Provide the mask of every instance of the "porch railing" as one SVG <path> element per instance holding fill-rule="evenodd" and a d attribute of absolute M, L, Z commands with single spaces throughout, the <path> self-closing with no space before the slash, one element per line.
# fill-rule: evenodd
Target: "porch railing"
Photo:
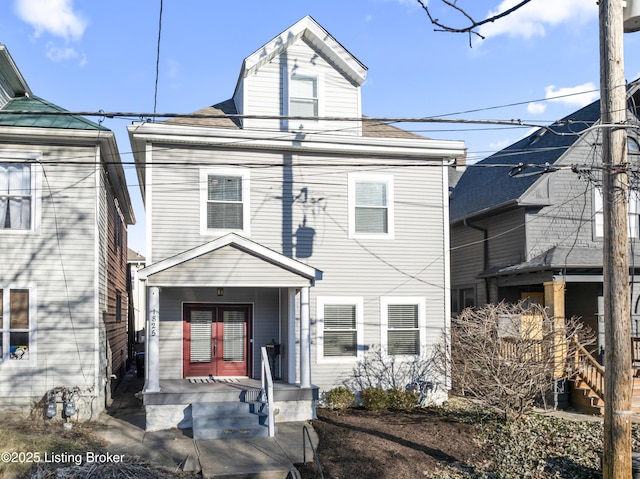
<path fill-rule="evenodd" d="M 274 407 L 273 404 L 274 391 L 272 375 L 270 366 L 266 347 L 262 346 L 261 349 L 261 364 L 262 392 L 267 395 L 265 403 L 267 408 L 268 416 L 268 425 L 269 437 L 275 437 Z"/>
<path fill-rule="evenodd" d="M 602 399 L 604 399 L 604 369 L 581 344 L 577 335 L 573 338 L 575 350 L 573 364 L 574 370 L 587 385 Z"/>

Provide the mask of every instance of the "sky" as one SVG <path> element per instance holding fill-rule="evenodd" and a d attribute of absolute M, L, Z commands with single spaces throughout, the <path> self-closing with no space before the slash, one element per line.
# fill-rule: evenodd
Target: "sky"
<path fill-rule="evenodd" d="M 304 16 L 309 14 L 369 69 L 362 90 L 363 113 L 371 117 L 512 120 L 547 125 L 600 98 L 598 12 L 595 0 L 533 0 L 520 10 L 478 30 L 486 38 L 436 31 L 418 0 L 162 0 L 3 0 L 0 4 L 0 43 L 5 44 L 34 94 L 71 111 L 149 113 L 155 110 L 160 113 L 188 113 L 231 98 L 244 59 Z M 469 162 L 478 161 L 531 133 L 531 128 L 504 126 L 473 126 L 461 124 L 404 123 L 396 125 L 434 139 L 465 140 Z M 115 132 L 138 224 L 129 228 L 129 247 L 145 254 L 145 218 L 126 129 L 133 119 L 103 118 L 103 125 Z M 458 0 L 457 4 L 477 21 L 503 11 L 518 2 L 513 0 Z M 640 32 L 624 34 L 626 79 L 630 81 L 640 77 Z M 463 15 L 444 5 L 441 0 L 422 0 L 442 23 L 457 28 L 469 26 Z"/>

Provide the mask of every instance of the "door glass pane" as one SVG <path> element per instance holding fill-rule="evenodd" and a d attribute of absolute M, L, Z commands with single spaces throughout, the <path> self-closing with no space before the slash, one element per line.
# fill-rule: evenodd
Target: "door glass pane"
<path fill-rule="evenodd" d="M 240 362 L 244 361 L 245 355 L 245 350 L 244 346 L 245 340 L 245 315 L 244 311 L 223 311 L 223 360 L 226 362 Z"/>
<path fill-rule="evenodd" d="M 213 316 L 211 311 L 191 311 L 190 334 L 190 362 L 211 362 L 212 358 L 212 320 Z"/>

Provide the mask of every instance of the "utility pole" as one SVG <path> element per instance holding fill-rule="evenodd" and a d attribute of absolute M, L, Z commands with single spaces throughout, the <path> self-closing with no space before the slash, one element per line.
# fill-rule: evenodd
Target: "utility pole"
<path fill-rule="evenodd" d="M 600 61 L 601 119 L 603 138 L 603 206 L 604 228 L 603 279 L 605 333 L 605 389 L 603 479 L 630 479 L 632 475 L 631 444 L 631 360 L 628 240 L 628 184 L 626 138 L 626 90 L 623 57 L 623 0 L 599 0 L 600 39 Z"/>

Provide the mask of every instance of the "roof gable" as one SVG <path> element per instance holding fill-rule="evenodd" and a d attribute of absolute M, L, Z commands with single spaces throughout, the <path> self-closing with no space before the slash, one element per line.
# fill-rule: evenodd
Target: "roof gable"
<path fill-rule="evenodd" d="M 300 20 L 249 56 L 244 60 L 241 74 L 241 78 L 247 76 L 280 54 L 299 39 L 303 38 L 321 52 L 339 68 L 356 84 L 360 86 L 365 82 L 367 68 L 359 61 L 310 16 L 306 16 Z"/>
<path fill-rule="evenodd" d="M 174 268 L 181 269 L 184 265 L 208 254 L 230 247 L 235 248 L 275 267 L 303 278 L 312 283 L 317 279 L 322 279 L 322 272 L 312 267 L 274 251 L 248 239 L 234 233 L 230 233 L 224 236 L 175 256 L 160 261 L 140 270 L 138 275 L 142 279 L 146 279 L 150 276 L 159 274 Z"/>

